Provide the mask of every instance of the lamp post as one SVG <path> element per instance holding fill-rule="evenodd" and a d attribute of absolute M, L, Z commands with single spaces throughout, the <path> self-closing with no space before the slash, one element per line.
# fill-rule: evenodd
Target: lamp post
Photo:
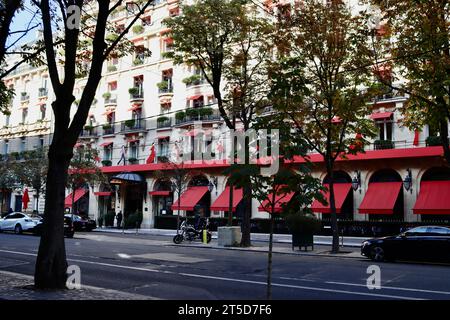
<path fill-rule="evenodd" d="M 181 201 L 180 197 L 181 191 L 181 186 L 178 184 L 174 182 L 172 182 L 171 187 L 172 192 L 174 192 L 174 194 L 177 190 L 178 196 L 178 200 L 177 217 L 177 235 L 179 232 L 179 228 L 180 222 L 179 224 L 180 218 L 180 209 Z"/>
<path fill-rule="evenodd" d="M 410 191 L 412 194 L 412 174 L 410 169 L 408 167 L 407 172 L 407 173 L 403 181 L 403 185 L 406 191 Z"/>

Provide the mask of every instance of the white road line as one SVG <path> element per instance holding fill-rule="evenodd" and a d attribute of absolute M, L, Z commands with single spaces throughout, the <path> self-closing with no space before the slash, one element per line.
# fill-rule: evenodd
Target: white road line
<path fill-rule="evenodd" d="M 441 291 L 437 291 L 421 289 L 407 288 L 399 287 L 383 286 L 382 284 L 381 289 L 397 290 L 402 291 L 424 292 L 422 293 L 432 293 L 446 295 L 450 295 L 450 292 Z M 330 284 L 334 284 L 350 286 L 355 286 L 366 287 L 365 285 L 359 284 L 341 282 L 337 282 L 327 281 L 329 282 L 324 282 Z"/>
<path fill-rule="evenodd" d="M 235 282 L 256 284 L 261 285 L 267 285 L 266 282 L 255 281 L 221 277 L 203 275 L 184 273 L 180 273 L 169 271 L 135 267 L 112 264 L 106 263 L 96 262 L 74 259 L 67 259 L 70 261 L 89 264 L 105 266 L 125 269 L 159 273 L 181 275 L 185 276 L 201 278 Z M 352 291 L 331 289 L 300 286 L 276 283 L 271 284 L 276 287 L 281 287 L 326 292 L 339 293 L 354 295 L 372 296 L 373 297 L 389 298 L 407 300 L 424 300 L 426 299 L 411 297 L 390 295 L 370 293 L 356 292 Z M 23 255 L 36 256 L 36 254 L 32 254 L 28 253 L 11 251 L 7 250 L 0 250 L 0 252 L 4 252 L 9 253 Z"/>

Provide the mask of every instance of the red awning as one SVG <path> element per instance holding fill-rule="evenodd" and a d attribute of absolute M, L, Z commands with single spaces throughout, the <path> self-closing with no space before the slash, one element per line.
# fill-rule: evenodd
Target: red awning
<path fill-rule="evenodd" d="M 195 100 L 203 96 L 201 95 L 196 95 L 188 97 L 188 100 Z"/>
<path fill-rule="evenodd" d="M 100 147 L 106 147 L 111 145 L 114 143 L 111 141 L 107 142 L 105 142 L 101 144 L 100 143 Z"/>
<path fill-rule="evenodd" d="M 149 195 L 154 196 L 169 196 L 171 192 L 172 191 L 166 191 L 160 190 L 158 191 L 153 191 L 149 192 Z"/>
<path fill-rule="evenodd" d="M 204 186 L 197 186 L 195 187 L 188 187 L 187 189 L 181 196 L 172 206 L 172 210 L 187 210 L 191 211 L 193 210 L 195 206 L 208 191 L 208 187 Z"/>
<path fill-rule="evenodd" d="M 341 213 L 342 206 L 349 193 L 351 189 L 351 183 L 336 183 L 333 185 L 334 187 L 335 205 L 337 213 Z M 329 191 L 325 191 L 327 192 L 323 192 L 324 197 L 327 201 L 328 205 L 324 205 L 317 200 L 314 201 L 311 207 L 312 211 L 314 212 L 327 213 L 331 213 L 330 204 L 329 206 L 330 196 Z M 328 189 L 328 184 L 323 185 Z"/>
<path fill-rule="evenodd" d="M 108 110 L 110 111 L 106 111 L 106 112 L 102 114 L 108 116 L 109 116 L 115 112 L 111 110 Z"/>
<path fill-rule="evenodd" d="M 211 210 L 216 211 L 227 211 L 229 210 L 229 206 L 230 188 L 228 185 L 223 192 L 220 195 L 214 202 L 211 206 Z M 243 190 L 241 189 L 237 189 L 233 188 L 233 196 L 232 211 L 235 212 L 237 206 L 238 206 L 241 201 L 243 197 Z"/>
<path fill-rule="evenodd" d="M 444 181 L 425 181 L 421 182 L 419 195 L 413 209 L 414 214 L 450 214 L 450 180 Z"/>
<path fill-rule="evenodd" d="M 142 105 L 138 104 L 140 105 L 133 105 L 130 109 L 129 107 L 128 111 L 135 111 L 141 109 L 142 109 Z"/>
<path fill-rule="evenodd" d="M 384 112 L 380 113 L 374 113 L 369 117 L 374 120 L 385 119 L 390 118 L 392 116 L 393 112 Z"/>
<path fill-rule="evenodd" d="M 164 38 L 164 42 L 169 43 L 167 44 L 172 44 L 173 42 L 173 38 L 169 38 L 171 37 L 167 38 Z"/>
<path fill-rule="evenodd" d="M 159 140 L 161 140 L 170 138 L 170 136 L 160 136 L 156 138 Z"/>
<path fill-rule="evenodd" d="M 139 139 L 131 139 L 126 142 L 131 143 L 139 142 Z"/>
<path fill-rule="evenodd" d="M 369 184 L 369 187 L 363 200 L 359 208 L 359 213 L 366 214 L 393 214 L 394 207 L 400 193 L 402 186 L 402 182 L 375 182 Z"/>
<path fill-rule="evenodd" d="M 111 192 L 94 192 L 94 195 L 99 196 L 109 196 L 113 193 Z"/>
<path fill-rule="evenodd" d="M 75 203 L 87 193 L 87 190 L 83 188 L 82 188 L 75 190 L 74 201 Z M 64 203 L 66 208 L 72 206 L 72 194 L 74 193 L 70 193 L 65 199 L 65 201 Z"/>
<path fill-rule="evenodd" d="M 274 212 L 279 214 L 282 210 L 282 206 L 288 203 L 292 198 L 295 194 L 295 192 L 291 192 L 287 194 L 283 193 L 275 196 L 275 203 Z M 258 207 L 258 211 L 263 212 L 269 212 L 270 214 L 271 209 L 271 205 L 270 200 L 266 200 Z M 269 194 L 269 199 L 273 199 L 272 198 L 273 193 Z"/>
<path fill-rule="evenodd" d="M 194 130 L 189 131 L 185 133 L 185 136 L 196 136 L 202 133 L 205 135 L 210 135 L 212 134 L 212 130 L 210 129 L 202 130 L 198 130 L 194 129 Z"/>

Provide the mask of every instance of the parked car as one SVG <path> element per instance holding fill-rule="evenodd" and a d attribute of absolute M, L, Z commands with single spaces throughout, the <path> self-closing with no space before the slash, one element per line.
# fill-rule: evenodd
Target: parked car
<path fill-rule="evenodd" d="M 70 218 L 71 217 L 64 217 L 64 236 L 69 238 L 73 238 L 75 232 L 74 227 Z M 34 233 L 37 235 L 41 235 L 42 234 L 43 220 L 41 219 L 34 229 Z"/>
<path fill-rule="evenodd" d="M 24 231 L 33 231 L 34 229 L 41 219 L 41 217 L 37 215 L 33 214 L 28 214 L 20 212 L 13 212 L 0 219 L 0 232 L 5 231 L 13 231 L 17 234 L 21 234 Z"/>
<path fill-rule="evenodd" d="M 91 231 L 97 227 L 95 220 L 88 218 L 83 217 L 74 214 L 73 216 L 73 220 L 74 226 L 75 231 Z M 71 219 L 73 215 L 69 214 L 67 214 L 64 216 Z"/>
<path fill-rule="evenodd" d="M 439 226 L 421 226 L 406 231 L 398 235 L 371 239 L 363 242 L 361 248 L 361 254 L 375 261 L 411 260 L 416 261 L 429 261 L 450 262 L 450 228 Z"/>

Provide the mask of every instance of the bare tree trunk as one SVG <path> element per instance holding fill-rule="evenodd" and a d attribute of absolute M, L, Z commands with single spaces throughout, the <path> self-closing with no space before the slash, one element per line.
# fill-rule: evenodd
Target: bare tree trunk
<path fill-rule="evenodd" d="M 270 219 L 269 244 L 268 261 L 267 282 L 267 299 L 270 300 L 272 299 L 272 289 L 271 285 L 272 279 L 272 259 L 273 243 L 273 239 L 274 219 L 273 215 L 274 209 L 275 204 L 272 204 L 272 213 Z"/>
<path fill-rule="evenodd" d="M 444 156 L 448 164 L 450 164 L 450 149 L 448 136 L 447 118 L 443 117 L 441 121 L 440 122 L 439 128 L 442 145 L 444 154 Z"/>
<path fill-rule="evenodd" d="M 335 203 L 334 184 L 334 177 L 333 166 L 330 162 L 327 166 L 327 173 L 330 181 L 329 184 L 329 201 L 331 217 L 332 240 L 332 253 L 339 253 L 339 229 L 337 219 L 337 215 Z"/>
<path fill-rule="evenodd" d="M 62 289 L 66 287 L 67 273 L 67 265 L 64 238 L 64 208 L 65 188 L 71 156 L 70 152 L 64 153 L 58 145 L 52 144 L 49 153 L 49 165 L 47 177 L 46 199 L 51 199 L 51 201 L 46 201 L 44 213 L 43 229 L 35 269 L 35 287 L 45 289 Z"/>
<path fill-rule="evenodd" d="M 242 232 L 241 247 L 251 247 L 251 227 L 252 205 L 252 192 L 251 179 L 248 175 L 244 177 L 245 180 L 243 190 L 244 212 L 241 226 Z M 249 145 L 250 143 L 248 135 L 245 138 L 245 164 L 248 165 L 250 164 Z M 246 126 L 244 130 L 247 130 Z"/>

